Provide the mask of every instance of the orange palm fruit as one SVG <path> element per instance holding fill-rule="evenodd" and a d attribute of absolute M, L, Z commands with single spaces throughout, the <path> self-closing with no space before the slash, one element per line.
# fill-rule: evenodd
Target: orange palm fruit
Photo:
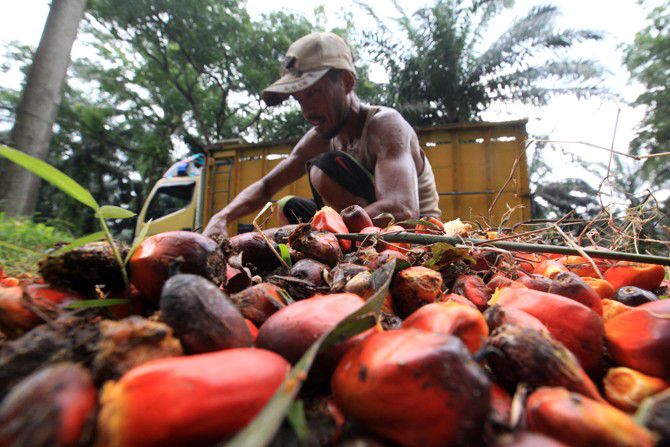
<path fill-rule="evenodd" d="M 551 259 L 548 259 L 543 261 L 534 268 L 533 273 L 541 275 L 549 278 L 553 278 L 560 273 L 570 271 L 563 264 L 555 260 Z"/>
<path fill-rule="evenodd" d="M 256 416 L 275 393 L 289 370 L 290 366 L 281 356 L 263 349 L 251 348 L 238 348 L 211 353 L 162 359 L 149 362 L 131 370 L 117 382 L 108 382 L 103 388 L 100 400 L 101 410 L 98 419 L 98 446 L 118 447 L 208 445 L 218 442 L 240 430 Z"/>
<path fill-rule="evenodd" d="M 397 330 L 374 333 L 347 352 L 338 365 L 331 382 L 334 400 L 347 418 L 360 424 L 371 432 L 400 445 L 411 447 L 423 447 L 461 445 L 469 445 L 480 436 L 490 410 L 490 383 L 482 368 L 476 364 L 462 342 L 454 336 L 409 329 Z"/>
<path fill-rule="evenodd" d="M 497 297 L 491 300 L 493 304 L 498 304 L 504 308 L 511 307 L 521 310 L 535 317 L 545 325 L 554 338 L 565 345 L 578 359 L 584 369 L 590 372 L 600 365 L 603 353 L 604 323 L 602 319 L 593 311 L 579 302 L 562 296 L 529 289 L 512 289 L 508 288 L 501 290 Z"/>
<path fill-rule="evenodd" d="M 612 285 L 606 280 L 598 278 L 588 277 L 582 277 L 583 281 L 587 284 L 599 295 L 601 299 L 606 299 L 611 298 L 615 291 Z"/>
<path fill-rule="evenodd" d="M 479 310 L 482 311 L 487 307 L 487 303 L 491 297 L 491 290 L 478 275 L 460 275 L 456 280 L 452 288 L 454 293 L 464 296 L 476 305 Z"/>
<path fill-rule="evenodd" d="M 611 446 L 630 447 L 650 447 L 654 445 L 654 438 L 648 430 L 636 424 L 630 416 L 608 404 L 599 402 L 574 392 L 570 392 L 563 388 L 540 388 L 529 396 L 526 405 L 526 415 L 529 429 L 545 434 L 575 447 Z"/>
<path fill-rule="evenodd" d="M 670 382 L 659 378 L 650 376 L 626 367 L 617 367 L 609 369 L 603 381 L 605 396 L 608 401 L 620 409 L 627 412 L 635 412 L 643 400 L 648 397 L 664 390 L 670 387 Z"/>
<path fill-rule="evenodd" d="M 259 331 L 255 324 L 250 320 L 249 319 L 245 319 L 245 323 L 246 323 L 250 333 L 252 337 L 252 340 L 255 341 Z"/>
<path fill-rule="evenodd" d="M 665 268 L 660 265 L 639 263 L 623 261 L 619 261 L 609 268 L 604 274 L 604 279 L 610 282 L 615 290 L 624 286 L 635 286 L 647 290 L 653 290 L 659 287 L 665 275 Z"/>
<path fill-rule="evenodd" d="M 608 350 L 613 359 L 621 366 L 626 366 L 652 376 L 659 377 L 670 377 L 670 324 L 669 313 L 659 313 L 653 311 L 654 307 L 648 309 L 650 303 L 626 311 L 606 321 L 605 326 L 605 334 Z"/>
<path fill-rule="evenodd" d="M 412 266 L 397 273 L 394 278 L 391 289 L 394 303 L 394 308 L 400 317 L 404 318 L 422 306 L 436 301 L 441 294 L 442 278 L 440 273 L 431 269 L 420 266 Z"/>
<path fill-rule="evenodd" d="M 349 233 L 349 230 L 342 217 L 339 213 L 329 206 L 325 206 L 318 210 L 311 221 L 312 229 L 316 231 L 327 231 L 333 233 Z M 349 240 L 339 239 L 338 241 L 343 252 L 347 252 L 350 251 L 353 242 Z"/>
<path fill-rule="evenodd" d="M 489 330 L 485 319 L 481 312 L 466 305 L 453 302 L 438 302 L 423 306 L 410 315 L 403 323 L 402 328 L 412 328 L 426 331 L 443 333 L 453 335 L 461 339 L 471 353 L 478 351 L 488 336 Z"/>
<path fill-rule="evenodd" d="M 603 309 L 603 319 L 606 323 L 610 319 L 628 310 L 633 308 L 617 301 L 609 299 L 602 299 Z"/>
<path fill-rule="evenodd" d="M 562 256 L 556 260 L 566 266 L 568 270 L 576 274 L 581 277 L 597 277 L 599 276 L 587 257 L 571 255 L 569 256 Z M 601 274 L 608 268 L 608 266 L 605 260 L 600 258 L 592 258 L 593 262 L 599 270 Z"/>

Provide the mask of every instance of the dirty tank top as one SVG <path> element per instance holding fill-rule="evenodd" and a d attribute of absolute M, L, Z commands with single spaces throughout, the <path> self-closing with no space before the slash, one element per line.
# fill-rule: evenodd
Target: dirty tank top
<path fill-rule="evenodd" d="M 417 173 L 420 216 L 440 218 L 441 212 L 439 209 L 439 198 L 431 165 L 422 148 L 418 147 L 424 163 L 420 173 L 418 167 L 416 167 Z M 374 174 L 374 159 L 368 148 L 367 139 L 368 125 L 372 117 L 382 109 L 377 106 L 370 106 L 366 116 L 366 119 L 359 142 L 355 151 L 346 151 L 355 157 L 370 173 Z"/>

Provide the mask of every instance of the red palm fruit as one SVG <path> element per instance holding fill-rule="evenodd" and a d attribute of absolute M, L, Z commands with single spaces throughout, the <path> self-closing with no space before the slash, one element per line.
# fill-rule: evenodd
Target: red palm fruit
<path fill-rule="evenodd" d="M 312 229 L 316 231 L 325 231 L 333 233 L 348 233 L 350 232 L 341 215 L 331 207 L 325 206 L 315 213 L 311 223 Z M 343 252 L 347 252 L 351 250 L 352 241 L 348 240 L 340 239 L 338 241 Z"/>
<path fill-rule="evenodd" d="M 600 296 L 577 275 L 571 272 L 562 272 L 554 277 L 548 292 L 569 298 L 579 302 L 590 308 L 597 314 L 602 317 L 603 313 L 603 308 Z"/>
<path fill-rule="evenodd" d="M 397 311 L 399 316 L 403 318 L 409 315 L 422 306 L 436 301 L 440 295 L 442 283 L 442 277 L 440 273 L 425 267 L 419 266 L 414 266 L 403 270 L 397 273 L 394 278 L 391 289 L 394 303 L 394 307 Z"/>
<path fill-rule="evenodd" d="M 259 326 L 263 324 L 272 314 L 285 307 L 286 303 L 284 298 L 281 293 L 281 288 L 273 284 L 267 283 L 260 283 L 230 296 L 231 301 L 237 306 L 243 316 Z"/>
<path fill-rule="evenodd" d="M 601 299 L 611 298 L 614 293 L 614 289 L 610 283 L 606 280 L 598 278 L 586 277 L 581 278 L 599 295 Z"/>
<path fill-rule="evenodd" d="M 617 367 L 609 369 L 603 381 L 605 395 L 608 401 L 620 409 L 627 412 L 635 412 L 643 400 L 670 387 L 670 382 L 659 378 L 650 376 L 626 367 Z"/>
<path fill-rule="evenodd" d="M 534 330 L 511 325 L 503 325 L 492 332 L 487 344 L 486 364 L 498 382 L 511 389 L 520 383 L 525 383 L 533 387 L 548 386 L 561 386 L 572 391 L 578 392 L 597 400 L 602 400 L 597 388 L 581 366 L 576 358 L 564 345 L 557 341 L 550 335 Z"/>
<path fill-rule="evenodd" d="M 508 287 L 515 288 L 525 288 L 526 286 L 518 282 L 504 276 L 500 274 L 495 274 L 487 283 L 489 290 L 494 291 L 497 289 L 500 289 Z"/>
<path fill-rule="evenodd" d="M 555 260 L 551 259 L 548 259 L 543 261 L 534 268 L 533 273 L 541 275 L 552 279 L 561 272 L 565 272 L 570 271 L 563 264 Z"/>
<path fill-rule="evenodd" d="M 252 337 L 252 340 L 255 341 L 257 337 L 259 331 L 255 324 L 250 320 L 249 319 L 245 319 L 247 326 Z"/>
<path fill-rule="evenodd" d="M 566 447 L 566 445 L 554 439 L 538 433 L 519 431 L 511 433 L 505 433 L 497 438 L 494 447 Z"/>
<path fill-rule="evenodd" d="M 443 293 L 441 297 L 438 298 L 438 301 L 443 302 L 453 302 L 465 305 L 473 309 L 477 309 L 477 306 L 469 300 L 463 296 L 454 293 L 446 294 Z"/>
<path fill-rule="evenodd" d="M 252 420 L 268 402 L 282 382 L 290 368 L 289 364 L 277 354 L 262 349 L 250 348 L 239 348 L 204 354 L 156 360 L 132 369 L 117 382 L 109 382 L 104 386 L 100 400 L 102 406 L 98 419 L 98 445 L 112 447 L 208 445 L 222 440 L 240 430 Z"/>
<path fill-rule="evenodd" d="M 358 233 L 365 228 L 373 226 L 373 222 L 365 209 L 358 205 L 353 205 L 343 209 L 340 213 L 344 223 L 348 229 L 348 232 L 354 233 Z"/>
<path fill-rule="evenodd" d="M 440 302 L 426 305 L 412 313 L 403 323 L 402 328 L 410 328 L 453 335 L 461 339 L 471 353 L 477 352 L 488 336 L 489 330 L 483 315 L 477 310 L 465 305 L 452 302 Z"/>
<path fill-rule="evenodd" d="M 581 256 L 576 256 L 573 255 L 569 256 L 562 256 L 556 260 L 566 266 L 568 270 L 576 274 L 581 277 L 598 277 L 599 275 L 590 263 L 588 258 Z M 591 258 L 601 274 L 605 272 L 608 267 L 607 263 L 604 259 L 598 258 Z"/>
<path fill-rule="evenodd" d="M 512 307 L 508 307 L 504 308 L 496 304 L 488 308 L 483 315 L 491 332 L 503 325 L 508 324 L 524 328 L 537 330 L 539 332 L 548 334 L 549 332 L 546 326 L 539 320 L 533 316 L 519 309 Z"/>
<path fill-rule="evenodd" d="M 552 282 L 550 278 L 540 275 L 536 274 L 532 274 L 529 276 L 520 276 L 516 281 L 521 284 L 530 289 L 537 290 L 543 292 L 547 292 L 551 286 Z"/>
<path fill-rule="evenodd" d="M 661 299 L 642 304 L 636 307 L 638 308 L 647 310 L 654 313 L 661 314 L 670 314 L 670 300 L 666 299 Z"/>
<path fill-rule="evenodd" d="M 233 236 L 229 240 L 230 245 L 234 252 L 240 253 L 240 258 L 242 265 L 257 273 L 262 274 L 270 272 L 280 266 L 280 262 L 264 238 L 258 232 L 248 232 Z M 274 241 L 270 240 L 276 250 L 277 248 Z"/>
<path fill-rule="evenodd" d="M 535 317 L 546 326 L 552 336 L 565 345 L 578 359 L 584 369 L 590 372 L 600 365 L 603 353 L 604 323 L 602 319 L 593 311 L 577 301 L 557 295 L 529 289 L 511 289 L 507 288 L 500 291 L 495 302 L 490 304 L 498 304 L 504 308 L 511 307 L 524 311 Z"/>
<path fill-rule="evenodd" d="M 434 217 L 428 217 L 422 219 L 426 220 L 438 228 L 433 228 L 421 223 L 416 224 L 415 229 L 415 233 L 420 234 L 444 234 L 444 224 L 438 219 Z"/>
<path fill-rule="evenodd" d="M 19 285 L 20 283 L 19 279 L 18 279 L 14 277 L 6 277 L 1 280 L 0 281 L 0 286 L 5 287 L 14 287 Z"/>
<path fill-rule="evenodd" d="M 547 259 L 547 255 L 539 253 L 517 252 L 513 252 L 514 259 L 519 267 L 525 272 L 531 274 L 535 269 L 535 267 L 543 261 Z"/>
<path fill-rule="evenodd" d="M 663 280 L 665 273 L 664 267 L 660 265 L 639 263 L 623 261 L 619 261 L 609 268 L 604 274 L 604 279 L 610 282 L 615 290 L 624 286 L 635 286 L 647 290 L 653 290 L 659 287 Z"/>
<path fill-rule="evenodd" d="M 628 310 L 633 308 L 617 301 L 609 299 L 602 299 L 603 309 L 603 319 L 606 323 L 610 319 Z"/>
<path fill-rule="evenodd" d="M 480 311 L 486 309 L 488 302 L 491 297 L 491 291 L 479 276 L 475 275 L 460 275 L 456 280 L 452 288 L 454 293 L 462 295 L 475 304 Z"/>
<path fill-rule="evenodd" d="M 274 314 L 260 327 L 256 342 L 257 347 L 267 349 L 281 355 L 294 365 L 313 343 L 322 335 L 333 328 L 342 320 L 364 304 L 364 300 L 355 294 L 347 293 L 326 295 L 316 295 L 310 298 L 290 304 Z M 337 345 L 318 356 L 311 374 L 318 381 L 330 376 L 338 361 L 350 345 L 346 343 Z"/>
<path fill-rule="evenodd" d="M 300 252 L 305 256 L 321 262 L 331 267 L 335 266 L 342 255 L 342 251 L 336 237 L 330 232 L 324 232 L 312 231 L 310 225 L 306 224 L 300 224 L 290 235 L 288 241 L 291 247 Z"/>
<path fill-rule="evenodd" d="M 0 446 L 55 446 L 72 447 L 89 444 L 92 425 L 95 420 L 96 390 L 89 372 L 81 366 L 69 363 L 60 363 L 40 370 L 27 377 L 17 384 L 5 398 L 0 407 Z"/>
<path fill-rule="evenodd" d="M 243 270 L 232 267 L 229 263 L 226 266 L 226 281 L 223 287 L 225 291 L 232 294 L 237 293 L 245 289 L 250 286 L 252 282 L 251 278 L 247 272 Z"/>
<path fill-rule="evenodd" d="M 407 243 L 395 242 L 388 242 L 388 243 L 380 241 L 377 246 L 377 250 L 381 252 L 388 249 L 404 252 L 410 248 L 411 244 Z M 398 225 L 392 225 L 388 227 L 381 230 L 380 233 L 381 235 L 388 234 L 404 233 L 406 229 Z"/>
<path fill-rule="evenodd" d="M 169 276 L 170 266 L 177 261 L 181 262 L 179 266 L 179 272 L 196 274 L 208 278 L 218 284 L 223 280 L 225 273 L 225 259 L 216 242 L 200 234 L 184 231 L 172 231 L 151 236 L 142 242 L 132 256 L 129 262 L 130 280 L 146 299 L 153 303 L 158 304 L 162 287 Z"/>
<path fill-rule="evenodd" d="M 62 307 L 74 301 L 82 299 L 82 296 L 77 293 L 65 290 L 57 289 L 45 284 L 31 284 L 24 287 L 20 286 L 0 288 L 0 330 L 10 337 L 15 338 L 44 322 L 44 318 L 53 318 L 61 311 Z"/>
<path fill-rule="evenodd" d="M 632 447 L 650 447 L 654 445 L 654 439 L 649 431 L 635 423 L 632 418 L 621 411 L 605 403 L 599 402 L 579 394 L 570 392 L 562 388 L 540 388 L 529 396 L 526 405 L 526 412 L 529 429 L 543 433 L 575 447 L 611 446 Z"/>
<path fill-rule="evenodd" d="M 167 280 L 161 292 L 160 309 L 161 319 L 170 326 L 181 342 L 185 352 L 189 354 L 196 354 L 233 348 L 248 347 L 252 346 L 252 338 L 244 321 L 244 317 L 230 299 L 211 282 L 201 276 L 189 274 L 178 274 Z"/>
<path fill-rule="evenodd" d="M 666 377 L 670 376 L 670 321 L 668 313 L 657 313 L 643 307 L 649 305 L 643 305 L 624 312 L 608 320 L 605 324 L 605 334 L 608 350 L 613 359 L 621 366 L 626 366 L 655 377 Z"/>
<path fill-rule="evenodd" d="M 501 426 L 506 427 L 510 426 L 510 421 L 512 402 L 512 398 L 508 392 L 501 386 L 491 381 L 490 393 L 491 397 L 491 413 L 489 417 L 493 422 Z"/>
<path fill-rule="evenodd" d="M 399 445 L 428 447 L 435 446 L 470 445 L 482 432 L 490 407 L 490 383 L 481 367 L 475 363 L 462 342 L 454 336 L 408 329 L 374 333 L 347 352 L 338 365 L 331 382 L 334 399 L 347 418 L 360 424 L 370 431 Z"/>

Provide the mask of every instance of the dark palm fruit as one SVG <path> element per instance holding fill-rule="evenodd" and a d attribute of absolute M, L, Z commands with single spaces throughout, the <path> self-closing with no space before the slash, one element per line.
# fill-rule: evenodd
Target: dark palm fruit
<path fill-rule="evenodd" d="M 288 240 L 290 234 L 297 226 L 297 224 L 291 224 L 278 227 L 272 228 L 262 231 L 270 240 L 272 240 L 278 244 L 286 244 Z"/>
<path fill-rule="evenodd" d="M 639 412 L 643 415 L 642 424 L 650 430 L 654 432 L 659 437 L 657 446 L 670 446 L 670 388 L 649 398 L 643 402 L 645 412 Z"/>
<path fill-rule="evenodd" d="M 61 363 L 41 370 L 27 377 L 12 389 L 0 406 L 0 446 L 60 446 L 67 447 L 71 446 L 88 445 L 92 426 L 94 422 L 97 393 L 87 369 L 72 363 Z"/>
<path fill-rule="evenodd" d="M 615 294 L 613 295 L 612 299 L 622 303 L 628 306 L 638 306 L 650 302 L 658 300 L 658 297 L 652 292 L 633 286 L 625 286 L 616 290 Z"/>
<path fill-rule="evenodd" d="M 483 315 L 491 332 L 501 326 L 508 324 L 514 325 L 525 328 L 534 329 L 540 332 L 548 333 L 547 327 L 539 320 L 533 316 L 521 310 L 512 307 L 504 308 L 498 305 L 493 305 L 486 310 Z"/>
<path fill-rule="evenodd" d="M 172 266 L 178 264 L 180 272 L 200 275 L 220 284 L 225 278 L 226 261 L 223 253 L 217 243 L 211 239 L 200 234 L 184 231 L 172 231 L 154 235 L 144 240 L 139 246 L 129 261 L 130 280 L 146 299 L 155 304 L 159 302 L 162 287 L 169 277 Z"/>
<path fill-rule="evenodd" d="M 331 271 L 331 282 L 330 286 L 332 292 L 337 293 L 342 292 L 349 280 L 361 272 L 370 270 L 368 267 L 352 263 L 347 263 L 343 262 L 336 265 Z"/>
<path fill-rule="evenodd" d="M 264 238 L 258 233 L 253 232 L 251 233 L 245 233 L 234 236 L 229 239 L 230 244 L 235 252 L 241 253 L 241 261 L 242 265 L 249 268 L 254 272 L 262 274 L 270 272 L 279 267 L 280 261 L 268 245 Z M 278 247 L 274 246 L 275 250 Z"/>
<path fill-rule="evenodd" d="M 340 214 L 345 224 L 351 233 L 359 233 L 364 228 L 373 226 L 372 220 L 366 211 L 360 205 L 352 205 L 342 210 Z"/>
<path fill-rule="evenodd" d="M 185 352 L 191 354 L 210 352 L 225 349 L 241 347 L 250 347 L 252 343 L 252 338 L 247 325 L 242 315 L 236 307 L 220 289 L 202 276 L 187 274 L 178 274 L 169 279 L 163 288 L 160 301 L 161 317 L 174 331 L 176 336 L 180 339 Z"/>
<path fill-rule="evenodd" d="M 500 383 L 513 388 L 517 383 L 524 382 L 534 387 L 545 386 L 560 386 L 600 401 L 603 401 L 595 385 L 584 371 L 575 356 L 560 343 L 554 340 L 551 336 L 532 329 L 527 329 L 512 325 L 504 325 L 493 331 L 488 341 L 489 351 L 486 360 L 489 367 Z"/>
<path fill-rule="evenodd" d="M 319 232 L 311 231 L 310 224 L 302 224 L 296 228 L 289 238 L 289 243 L 293 249 L 300 251 L 306 256 L 321 262 L 331 267 L 335 266 L 342 255 L 342 251 L 337 239 L 333 233 L 327 232 Z"/>
<path fill-rule="evenodd" d="M 259 327 L 273 314 L 277 311 L 285 307 L 286 303 L 281 294 L 281 288 L 273 284 L 267 283 L 260 283 L 230 296 L 231 300 L 240 311 L 243 316 Z"/>
<path fill-rule="evenodd" d="M 572 272 L 561 272 L 553 278 L 551 285 L 548 292 L 563 296 L 578 301 L 591 309 L 597 314 L 602 317 L 603 313 L 603 307 L 600 296 L 580 277 L 576 274 Z"/>
<path fill-rule="evenodd" d="M 317 286 L 327 286 L 326 279 L 329 275 L 330 269 L 327 265 L 313 259 L 305 258 L 295 263 L 291 268 L 289 272 L 290 275 L 310 282 Z"/>
<path fill-rule="evenodd" d="M 46 282 L 54 286 L 77 291 L 88 296 L 95 296 L 96 286 L 102 286 L 105 292 L 123 291 L 125 286 L 119 265 L 109 242 L 93 242 L 55 256 L 48 256 L 39 262 L 39 272 Z M 115 242 L 122 258 L 126 256 L 129 250 L 127 245 L 120 242 Z"/>

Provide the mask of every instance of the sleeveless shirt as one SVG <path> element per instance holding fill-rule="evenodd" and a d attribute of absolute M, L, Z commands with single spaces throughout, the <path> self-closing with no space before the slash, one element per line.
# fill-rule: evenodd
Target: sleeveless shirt
<path fill-rule="evenodd" d="M 415 166 L 417 174 L 420 216 L 440 218 L 441 213 L 439 206 L 439 198 L 431 165 L 422 148 L 418 147 L 424 164 L 422 168 L 419 172 L 419 167 Z M 374 170 L 375 160 L 368 147 L 367 141 L 368 125 L 372 117 L 382 109 L 378 106 L 370 106 L 366 118 L 360 139 L 355 150 L 344 150 L 358 160 L 364 168 L 374 175 Z"/>

